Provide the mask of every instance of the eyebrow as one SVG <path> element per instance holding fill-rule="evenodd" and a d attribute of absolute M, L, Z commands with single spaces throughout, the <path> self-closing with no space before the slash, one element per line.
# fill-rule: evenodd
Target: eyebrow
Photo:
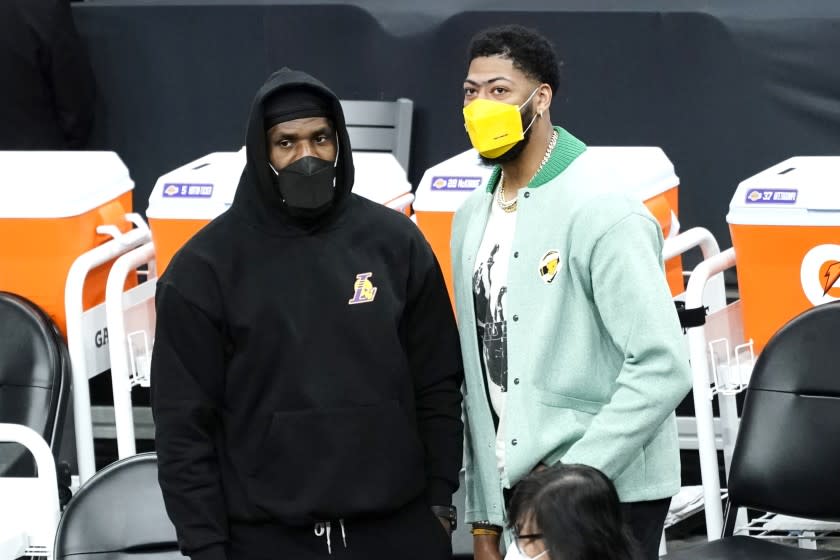
<path fill-rule="evenodd" d="M 503 76 L 498 76 L 485 81 L 484 84 L 491 84 L 497 81 L 504 80 L 502 81 L 514 82 L 511 79 Z M 464 83 L 466 83 L 477 86 L 482 85 L 481 82 L 475 81 L 465 77 Z"/>
<path fill-rule="evenodd" d="M 321 135 L 330 136 L 335 134 L 334 130 L 330 125 L 326 125 L 315 130 L 308 134 L 301 134 L 297 131 L 289 132 L 278 131 L 273 135 L 273 139 L 289 139 L 296 140 L 303 136 L 313 137 Z"/>

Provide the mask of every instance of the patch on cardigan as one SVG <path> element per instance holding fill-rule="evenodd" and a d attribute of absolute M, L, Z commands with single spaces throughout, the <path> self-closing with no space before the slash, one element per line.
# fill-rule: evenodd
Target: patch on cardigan
<path fill-rule="evenodd" d="M 560 256 L 559 252 L 555 250 L 550 250 L 540 260 L 538 271 L 542 280 L 547 284 L 552 282 L 561 268 Z"/>

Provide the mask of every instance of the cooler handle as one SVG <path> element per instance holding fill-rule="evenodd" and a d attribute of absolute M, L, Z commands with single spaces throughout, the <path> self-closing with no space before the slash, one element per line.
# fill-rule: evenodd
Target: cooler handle
<path fill-rule="evenodd" d="M 667 239 L 672 236 L 671 231 L 674 224 L 672 219 L 674 215 L 665 195 L 659 195 L 651 199 L 645 201 L 645 205 L 660 225 L 663 233 L 663 237 Z"/>
<path fill-rule="evenodd" d="M 116 227 L 123 233 L 125 233 L 132 229 L 132 224 L 125 219 L 127 212 L 122 203 L 119 199 L 115 199 L 98 208 L 98 214 L 100 221 L 100 225 L 110 225 Z M 98 234 L 103 238 L 99 244 L 106 242 L 105 237 L 112 237 L 103 233 Z"/>

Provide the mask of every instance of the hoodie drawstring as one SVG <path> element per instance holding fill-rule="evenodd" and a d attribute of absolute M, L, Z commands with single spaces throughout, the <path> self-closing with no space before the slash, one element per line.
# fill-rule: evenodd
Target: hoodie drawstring
<path fill-rule="evenodd" d="M 314 525 L 314 532 L 315 536 L 326 536 L 327 545 L 329 554 L 332 555 L 331 540 L 331 522 L 327 521 L 325 522 L 319 522 Z M 346 550 L 347 547 L 346 532 L 343 519 L 339 519 L 343 545 Z"/>

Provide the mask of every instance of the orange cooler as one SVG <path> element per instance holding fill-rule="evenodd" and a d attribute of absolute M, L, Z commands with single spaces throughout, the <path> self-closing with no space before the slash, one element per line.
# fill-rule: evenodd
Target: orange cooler
<path fill-rule="evenodd" d="M 162 176 L 158 180 L 150 196 L 147 214 L 155 248 L 158 273 L 162 274 L 174 255 L 198 230 L 228 209 L 232 203 L 246 159 L 244 149 L 237 152 L 220 152 L 212 153 Z M 382 204 L 387 204 L 411 192 L 411 186 L 404 171 L 391 153 L 354 152 L 355 179 L 353 192 Z"/>
<path fill-rule="evenodd" d="M 237 152 L 220 152 L 212 153 L 163 175 L 158 179 L 150 197 L 146 215 L 149 223 L 155 248 L 156 260 L 158 274 L 162 274 L 176 252 L 201 228 L 230 207 L 245 163 L 244 149 Z"/>
<path fill-rule="evenodd" d="M 414 209 L 418 225 L 429 241 L 441 265 L 452 298 L 452 285 L 450 243 L 451 226 L 454 213 L 475 190 L 486 189 L 492 168 L 482 165 L 475 150 L 468 150 L 427 170 L 417 188 Z M 640 198 L 658 221 L 666 238 L 679 234 L 678 209 L 678 197 L 679 179 L 675 174 L 673 165 L 661 149 L 656 147 L 588 147 L 587 152 L 604 160 L 604 165 L 617 169 L 622 182 L 617 187 Z M 673 296 L 684 292 L 681 258 L 677 257 L 666 262 L 666 274 Z"/>
<path fill-rule="evenodd" d="M 770 337 L 787 321 L 810 307 L 840 299 L 840 190 L 837 183 L 840 178 L 840 157 L 793 157 L 740 183 L 731 201 L 727 218 L 736 254 L 739 291 L 742 304 L 745 338 L 754 340 L 754 352 L 759 353 Z"/>
<path fill-rule="evenodd" d="M 450 300 L 454 303 L 454 299 L 450 245 L 452 222 L 455 212 L 475 190 L 485 190 L 493 168 L 482 165 L 476 150 L 468 150 L 436 165 L 426 170 L 415 192 L 415 200 L 413 206 L 416 222 L 431 246 L 439 262 L 449 292 Z"/>
<path fill-rule="evenodd" d="M 0 290 L 16 293 L 34 301 L 51 317 L 66 335 L 64 292 L 67 275 L 72 263 L 82 254 L 109 240 L 111 236 L 96 234 L 97 226 L 111 224 L 126 232 L 132 227 L 123 217 L 132 211 L 132 191 L 134 184 L 123 162 L 114 152 L 0 152 Z M 86 282 L 84 296 L 85 310 L 103 302 L 109 263 L 92 271 Z"/>

